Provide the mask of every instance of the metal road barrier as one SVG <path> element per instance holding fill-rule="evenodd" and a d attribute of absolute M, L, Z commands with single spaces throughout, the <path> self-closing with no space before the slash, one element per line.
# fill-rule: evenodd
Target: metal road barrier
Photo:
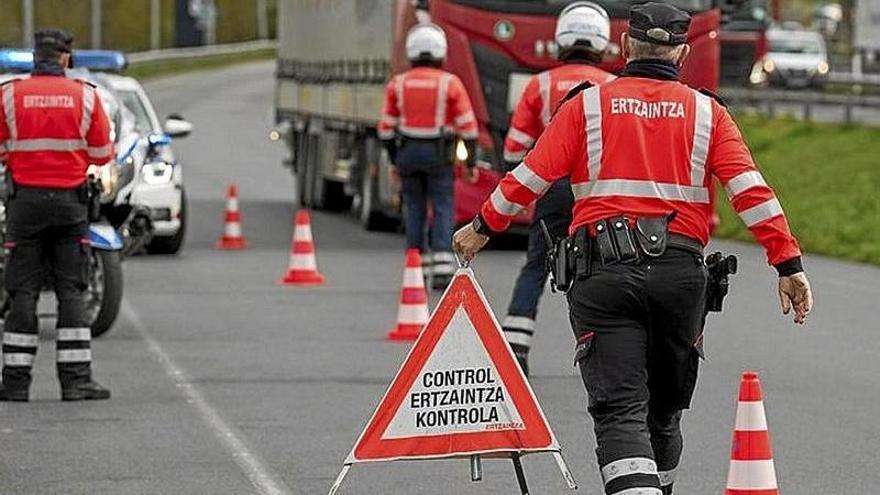
<path fill-rule="evenodd" d="M 139 64 L 171 60 L 188 59 L 208 56 L 241 54 L 266 49 L 274 49 L 278 46 L 276 40 L 260 40 L 247 42 L 199 46 L 195 47 L 162 49 L 130 53 L 126 55 L 130 64 Z"/>
<path fill-rule="evenodd" d="M 772 89 L 724 88 L 720 92 L 723 98 L 735 108 L 751 108 L 765 113 L 772 117 L 783 111 L 789 111 L 793 107 L 799 107 L 804 120 L 814 120 L 814 114 L 818 108 L 835 108 L 842 111 L 842 121 L 846 123 L 854 123 L 857 119 L 853 117 L 857 109 L 880 114 L 880 96 L 872 96 L 845 94 L 837 94 L 808 91 L 796 91 Z"/>

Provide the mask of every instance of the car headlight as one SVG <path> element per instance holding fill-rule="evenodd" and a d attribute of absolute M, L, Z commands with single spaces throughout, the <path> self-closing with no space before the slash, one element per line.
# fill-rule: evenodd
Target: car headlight
<path fill-rule="evenodd" d="M 173 174 L 173 166 L 165 162 L 153 162 L 144 164 L 141 169 L 141 174 L 144 182 L 151 185 L 164 184 L 168 183 L 171 181 Z"/>
<path fill-rule="evenodd" d="M 829 65 L 826 61 L 822 61 L 818 63 L 817 67 L 817 71 L 820 75 L 824 75 L 828 73 L 830 69 Z"/>
<path fill-rule="evenodd" d="M 770 59 L 765 59 L 763 63 L 763 68 L 765 72 L 770 73 L 774 72 L 776 67 L 775 68 L 775 63 Z"/>
<path fill-rule="evenodd" d="M 456 147 L 456 158 L 460 161 L 464 162 L 468 160 L 469 154 L 466 146 L 463 140 L 458 140 Z"/>

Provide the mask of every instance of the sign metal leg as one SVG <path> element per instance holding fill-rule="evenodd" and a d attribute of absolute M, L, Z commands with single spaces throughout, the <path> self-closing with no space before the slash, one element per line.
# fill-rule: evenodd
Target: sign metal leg
<path fill-rule="evenodd" d="M 520 454 L 514 453 L 511 458 L 513 463 L 517 479 L 520 489 L 522 495 L 529 495 L 529 491 L 526 479 L 520 458 Z"/>
<path fill-rule="evenodd" d="M 576 481 L 573 477 L 571 473 L 560 452 L 553 452 L 553 456 L 561 472 L 563 477 L 571 490 L 577 490 L 578 486 Z"/>
<path fill-rule="evenodd" d="M 474 455 L 470 457 L 471 481 L 474 482 L 478 482 L 482 481 L 482 472 L 481 457 L 478 455 Z"/>
<path fill-rule="evenodd" d="M 351 464 L 345 464 L 342 468 L 333 485 L 332 485 L 328 495 L 333 495 L 337 492 L 341 485 L 348 472 L 351 468 Z"/>

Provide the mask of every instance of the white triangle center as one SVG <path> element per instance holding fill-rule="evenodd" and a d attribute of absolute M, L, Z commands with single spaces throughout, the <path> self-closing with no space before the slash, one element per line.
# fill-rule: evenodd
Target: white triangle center
<path fill-rule="evenodd" d="M 523 421 L 512 400 L 511 396 L 463 307 L 458 307 L 450 322 L 382 437 L 386 439 L 474 432 L 524 429 Z"/>

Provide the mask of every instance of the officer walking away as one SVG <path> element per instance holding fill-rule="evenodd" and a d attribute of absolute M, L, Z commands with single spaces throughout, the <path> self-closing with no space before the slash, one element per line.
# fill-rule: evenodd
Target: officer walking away
<path fill-rule="evenodd" d="M 430 229 L 430 246 L 433 253 L 433 283 L 435 289 L 442 289 L 448 284 L 456 268 L 451 242 L 454 225 L 453 191 L 454 175 L 452 164 L 455 134 L 463 140 L 468 151 L 467 165 L 470 170 L 474 165 L 478 125 L 466 90 L 458 77 L 441 69 L 447 53 L 447 39 L 441 28 L 433 24 L 419 24 L 409 31 L 406 42 L 406 54 L 412 65 L 411 69 L 394 77 L 387 86 L 383 111 L 378 127 L 378 132 L 401 179 L 406 216 L 407 247 L 425 251 L 425 226 L 429 201 L 433 208 L 433 222 Z"/>
<path fill-rule="evenodd" d="M 522 165 L 504 178 L 475 221 L 455 234 L 455 248 L 470 260 L 493 233 L 505 230 L 513 217 L 562 177 L 570 176 L 575 201 L 567 253 L 572 257 L 563 273 L 573 279 L 568 295 L 571 322 L 576 339 L 576 358 L 586 386 L 597 442 L 597 454 L 606 494 L 671 494 L 682 449 L 681 410 L 689 407 L 697 376 L 707 276 L 702 252 L 709 239 L 709 185 L 714 175 L 724 186 L 736 211 L 762 246 L 779 276 L 778 292 L 784 314 L 794 308 L 794 323 L 804 323 L 814 301 L 801 261 L 801 253 L 776 196 L 757 169 L 737 127 L 726 108 L 710 94 L 693 90 L 677 81 L 680 65 L 690 50 L 686 43 L 690 17 L 685 12 L 663 3 L 646 3 L 631 8 L 629 31 L 620 41 L 628 62 L 619 79 L 584 91 L 563 105 Z"/>
<path fill-rule="evenodd" d="M 57 369 L 63 400 L 109 399 L 110 391 L 91 380 L 90 332 L 83 309 L 88 273 L 88 227 L 86 170 L 89 164 L 104 165 L 114 156 L 109 123 L 95 87 L 89 83 L 64 77 L 71 55 L 72 36 L 60 30 L 46 29 L 35 34 L 34 67 L 31 76 L 0 85 L 0 142 L 4 147 L 13 190 L 7 206 L 7 253 L 5 285 L 10 301 L 3 337 L 3 363 L 0 401 L 28 401 L 31 373 L 38 342 L 37 300 L 46 277 L 53 279 L 58 302 L 57 337 Z"/>
<path fill-rule="evenodd" d="M 504 146 L 504 158 L 511 170 L 519 164 L 549 122 L 553 113 L 568 92 L 578 85 L 585 82 L 598 85 L 614 79 L 613 75 L 594 66 L 601 61 L 609 41 L 610 21 L 607 12 L 597 4 L 590 2 L 575 2 L 566 7 L 558 17 L 555 39 L 563 65 L 533 76 L 526 85 L 521 99 L 514 111 Z M 528 355 L 536 324 L 537 307 L 547 279 L 546 261 L 547 247 L 540 222 L 544 221 L 551 236 L 558 238 L 566 236 L 571 220 L 573 200 L 569 180 L 563 179 L 553 184 L 542 198 L 538 200 L 533 221 L 530 227 L 526 261 L 517 279 L 506 317 L 502 323 L 506 338 L 523 370 L 528 376 Z"/>

